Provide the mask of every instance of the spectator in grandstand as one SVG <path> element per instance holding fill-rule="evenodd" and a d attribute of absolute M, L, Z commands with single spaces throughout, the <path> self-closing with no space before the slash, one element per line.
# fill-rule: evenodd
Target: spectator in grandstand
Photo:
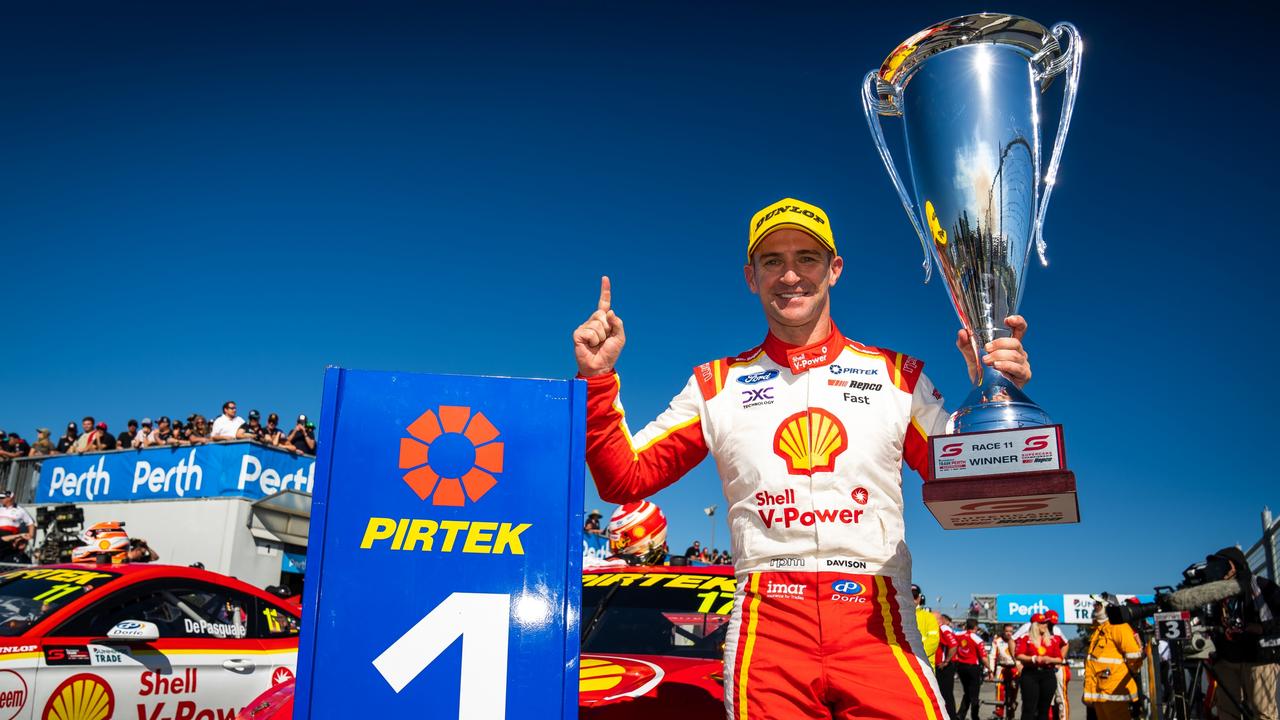
<path fill-rule="evenodd" d="M 174 419 L 172 420 L 173 432 L 174 437 L 177 439 L 179 444 L 186 444 L 188 436 L 187 427 L 183 424 L 181 420 Z"/>
<path fill-rule="evenodd" d="M 273 447 L 278 447 L 284 444 L 286 440 L 284 433 L 278 426 L 279 418 L 277 413 L 272 412 L 268 415 L 267 422 L 262 435 L 262 442 Z"/>
<path fill-rule="evenodd" d="M 10 437 L 5 434 L 4 430 L 0 430 L 0 459 L 4 459 L 4 457 L 18 457 L 18 452 L 14 450 L 12 441 L 10 443 Z"/>
<path fill-rule="evenodd" d="M 139 430 L 135 436 L 132 445 L 133 448 L 138 449 L 148 447 L 149 440 L 150 436 L 153 431 L 153 424 L 151 419 L 144 417 Z"/>
<path fill-rule="evenodd" d="M 32 446 L 28 454 L 30 456 L 42 456 L 54 454 L 55 450 L 55 446 L 50 439 L 51 433 L 50 429 L 46 428 L 37 428 L 37 440 Z"/>
<path fill-rule="evenodd" d="M 700 541 L 695 540 L 691 546 L 687 548 L 684 554 L 687 559 L 697 559 L 701 552 L 701 548 Z"/>
<path fill-rule="evenodd" d="M 133 447 L 133 441 L 138 431 L 138 423 L 136 419 L 130 419 L 127 423 L 127 429 L 121 432 L 117 437 L 117 447 L 120 449 L 128 449 Z"/>
<path fill-rule="evenodd" d="M 82 420 L 83 433 L 79 435 L 72 447 L 70 452 L 79 453 L 83 453 L 92 450 L 96 439 L 97 431 L 95 424 L 95 419 L 91 416 L 86 416 Z"/>
<path fill-rule="evenodd" d="M 260 422 L 260 414 L 258 410 L 254 409 L 249 412 L 247 422 L 239 428 L 237 435 L 240 439 L 244 439 L 262 442 L 265 429 Z"/>
<path fill-rule="evenodd" d="M 146 447 L 170 446 L 180 444 L 181 440 L 174 436 L 170 421 L 167 416 L 161 416 L 156 422 L 156 427 L 148 437 Z"/>
<path fill-rule="evenodd" d="M 198 445 L 210 443 L 210 430 L 208 421 L 205 417 L 197 413 L 192 415 L 189 419 L 188 423 L 186 440 L 192 445 Z"/>
<path fill-rule="evenodd" d="M 56 449 L 58 453 L 66 453 L 71 452 L 74 445 L 77 442 L 79 434 L 75 422 L 69 422 L 67 426 L 66 431 L 57 444 Z"/>
<path fill-rule="evenodd" d="M 288 445 L 299 452 L 306 454 L 315 454 L 316 442 L 314 436 L 314 423 L 308 421 L 305 415 L 299 415 L 296 426 L 290 434 L 287 440 Z"/>
<path fill-rule="evenodd" d="M 584 533 L 600 536 L 606 535 L 601 528 L 600 521 L 602 515 L 599 510 L 592 510 L 584 524 Z"/>
<path fill-rule="evenodd" d="M 237 407 L 235 401 L 226 401 L 222 407 L 222 414 L 214 420 L 211 432 L 211 439 L 215 441 L 225 441 L 237 439 L 237 431 L 244 423 L 244 419 L 237 417 Z"/>
<path fill-rule="evenodd" d="M 108 425 L 104 422 L 99 422 L 96 426 L 96 435 L 93 441 L 92 448 L 96 451 L 108 451 L 115 450 L 117 446 L 116 438 L 108 432 Z"/>

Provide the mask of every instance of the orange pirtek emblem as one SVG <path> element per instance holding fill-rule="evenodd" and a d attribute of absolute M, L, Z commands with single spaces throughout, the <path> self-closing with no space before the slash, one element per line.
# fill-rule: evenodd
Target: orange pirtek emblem
<path fill-rule="evenodd" d="M 468 406 L 442 406 L 436 411 L 428 410 L 406 428 L 410 437 L 400 439 L 399 467 L 407 471 L 402 478 L 421 500 L 431 496 L 433 505 L 462 507 L 468 501 L 476 502 L 498 483 L 495 476 L 503 472 L 504 442 L 495 442 L 501 433 L 482 412 L 475 412 Z"/>
<path fill-rule="evenodd" d="M 779 426 L 774 437 L 774 452 L 786 462 L 789 474 L 807 475 L 816 472 L 833 472 L 836 457 L 849 446 L 845 429 L 839 419 L 824 409 L 812 408 L 787 417 Z"/>

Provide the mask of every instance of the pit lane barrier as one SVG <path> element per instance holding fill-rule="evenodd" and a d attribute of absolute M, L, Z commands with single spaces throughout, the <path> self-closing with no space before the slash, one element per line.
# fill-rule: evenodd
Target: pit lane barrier
<path fill-rule="evenodd" d="M 331 369 L 326 370 L 314 487 L 294 711 L 297 720 L 339 717 L 430 717 L 487 720 L 577 717 L 578 653 L 583 512 L 585 384 L 579 381 L 429 375 Z"/>

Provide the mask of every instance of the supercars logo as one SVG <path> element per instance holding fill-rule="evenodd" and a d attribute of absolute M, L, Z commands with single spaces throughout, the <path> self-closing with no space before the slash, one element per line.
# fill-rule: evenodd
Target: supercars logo
<path fill-rule="evenodd" d="M 439 406 L 438 411 L 428 410 L 406 428 L 410 437 L 400 439 L 399 467 L 407 471 L 402 478 L 423 501 L 430 495 L 433 505 L 462 506 L 468 501 L 476 502 L 497 484 L 496 476 L 503 471 L 504 443 L 496 441 L 501 433 L 482 413 L 465 406 Z"/>
<path fill-rule="evenodd" d="M 54 689 L 47 702 L 41 716 L 43 720 L 106 720 L 114 716 L 115 697 L 108 684 L 101 678 L 93 674 L 81 673 L 69 677 Z"/>
<path fill-rule="evenodd" d="M 820 408 L 812 408 L 789 416 L 779 425 L 774 437 L 774 452 L 786 462 L 788 474 L 805 475 L 817 472 L 831 472 L 834 468 L 835 460 L 847 447 L 846 431 L 839 419 L 829 412 Z"/>

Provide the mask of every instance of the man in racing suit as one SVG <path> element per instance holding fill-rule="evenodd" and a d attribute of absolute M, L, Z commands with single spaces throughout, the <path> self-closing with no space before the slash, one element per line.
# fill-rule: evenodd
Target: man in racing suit
<path fill-rule="evenodd" d="M 750 222 L 745 280 L 761 301 L 769 331 L 763 343 L 741 354 L 698 365 L 684 388 L 658 418 L 633 437 L 625 420 L 614 366 L 626 340 L 621 319 L 612 311 L 610 283 L 603 277 L 597 311 L 574 332 L 575 357 L 588 386 L 587 460 L 602 499 L 620 503 L 645 498 L 674 482 L 710 454 L 714 455 L 726 498 L 738 589 L 725 645 L 724 687 L 727 715 L 735 720 L 831 717 L 945 718 L 934 679 L 923 650 L 909 594 L 911 559 L 903 539 L 902 462 L 927 473 L 927 437 L 945 430 L 947 416 L 941 397 L 914 357 L 847 339 L 831 320 L 829 291 L 844 269 L 823 210 L 791 198 L 762 209 Z M 986 347 L 983 360 L 1021 385 L 1031 374 L 1020 340 L 1026 324 L 1017 316 L 1007 321 L 1012 334 Z M 980 364 L 963 329 L 956 338 L 975 378 Z"/>

